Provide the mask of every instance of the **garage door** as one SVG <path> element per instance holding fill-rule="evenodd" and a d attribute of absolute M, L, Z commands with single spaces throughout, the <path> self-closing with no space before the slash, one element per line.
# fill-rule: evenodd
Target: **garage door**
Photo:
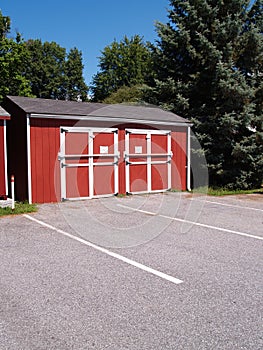
<path fill-rule="evenodd" d="M 125 144 L 126 193 L 159 192 L 171 189 L 171 160 L 172 156 L 171 147 L 171 133 L 167 130 L 150 130 L 126 129 Z"/>
<path fill-rule="evenodd" d="M 60 130 L 60 154 L 59 158 L 61 163 L 61 200 L 67 200 L 93 198 L 95 197 L 113 195 L 118 193 L 118 161 L 119 157 L 118 148 L 118 130 L 110 128 L 106 129 L 75 127 L 62 127 Z"/>

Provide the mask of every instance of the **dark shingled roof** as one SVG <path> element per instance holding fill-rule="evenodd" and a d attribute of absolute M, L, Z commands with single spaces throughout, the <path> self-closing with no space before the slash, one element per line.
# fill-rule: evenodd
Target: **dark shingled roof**
<path fill-rule="evenodd" d="M 18 106 L 25 112 L 29 114 L 38 114 L 60 116 L 78 116 L 82 119 L 88 119 L 93 116 L 95 117 L 123 119 L 137 121 L 144 120 L 149 122 L 176 123 L 189 123 L 189 121 L 173 113 L 154 106 L 140 106 L 120 104 L 107 104 L 83 102 L 67 101 L 47 99 L 32 98 L 17 96 L 7 96 L 7 99 L 11 101 Z"/>
<path fill-rule="evenodd" d="M 91 113 L 95 110 L 101 106 L 101 104 L 93 103 L 85 103 L 73 101 L 55 100 L 49 99 L 35 98 L 31 98 L 19 96 L 7 96 L 6 98 L 11 101 L 18 106 L 25 112 L 31 114 L 42 114 L 65 115 L 74 115 L 85 116 Z"/>

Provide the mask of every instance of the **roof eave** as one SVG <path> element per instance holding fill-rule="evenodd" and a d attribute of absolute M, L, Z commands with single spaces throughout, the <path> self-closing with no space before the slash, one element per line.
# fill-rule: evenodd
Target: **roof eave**
<path fill-rule="evenodd" d="M 114 122 L 116 124 L 124 123 L 128 123 L 156 125 L 164 125 L 190 127 L 194 125 L 189 122 L 168 121 L 158 120 L 132 119 L 134 118 L 124 118 L 104 116 L 95 116 L 91 114 L 89 115 L 64 115 L 46 114 L 32 113 L 28 115 L 32 118 L 56 119 L 74 120 L 85 121 L 110 122 Z"/>

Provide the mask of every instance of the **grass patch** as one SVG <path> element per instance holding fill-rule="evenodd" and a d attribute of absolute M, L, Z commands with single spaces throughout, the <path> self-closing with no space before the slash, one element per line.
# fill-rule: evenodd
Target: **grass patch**
<path fill-rule="evenodd" d="M 120 193 L 115 196 L 118 198 L 122 198 L 127 197 L 127 194 L 120 194 Z"/>
<path fill-rule="evenodd" d="M 208 187 L 210 188 L 205 187 L 201 187 L 196 189 L 195 190 L 194 188 L 193 193 L 208 194 L 206 195 L 217 196 L 233 195 L 246 194 L 263 194 L 263 188 L 258 189 L 246 190 L 231 190 L 224 188 L 214 188 Z"/>
<path fill-rule="evenodd" d="M 13 210 L 9 207 L 4 208 L 0 208 L 0 216 L 12 215 L 16 215 L 21 214 L 35 212 L 37 211 L 37 207 L 36 204 L 29 204 L 26 202 L 16 202 L 15 205 L 15 209 Z"/>
<path fill-rule="evenodd" d="M 230 190 L 222 188 L 209 188 L 208 191 L 208 195 L 219 196 L 230 195 L 247 194 L 256 194 L 260 193 L 263 194 L 263 190 L 261 187 L 261 189 L 243 190 Z"/>

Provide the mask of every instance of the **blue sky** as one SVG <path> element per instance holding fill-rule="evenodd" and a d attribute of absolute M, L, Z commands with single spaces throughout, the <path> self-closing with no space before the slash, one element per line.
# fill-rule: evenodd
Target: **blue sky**
<path fill-rule="evenodd" d="M 42 41 L 54 41 L 68 50 L 75 47 L 82 51 L 83 56 L 84 70 L 84 76 L 87 84 L 89 84 L 92 76 L 97 72 L 97 58 L 104 47 L 108 45 L 115 39 L 118 41 L 122 39 L 124 35 L 131 36 L 137 34 L 143 36 L 145 41 L 149 41 L 153 42 L 157 37 L 154 24 L 156 20 L 167 23 L 167 9 L 169 2 L 168 0 L 131 0 L 127 1 L 123 0 L 80 0 L 76 1 L 68 0 L 47 0 L 43 1 L 33 0 L 1 0 L 0 7 L 3 15 L 11 17 L 12 32 L 13 36 L 16 30 L 20 32 L 25 40 L 30 39 L 42 39 Z"/>

